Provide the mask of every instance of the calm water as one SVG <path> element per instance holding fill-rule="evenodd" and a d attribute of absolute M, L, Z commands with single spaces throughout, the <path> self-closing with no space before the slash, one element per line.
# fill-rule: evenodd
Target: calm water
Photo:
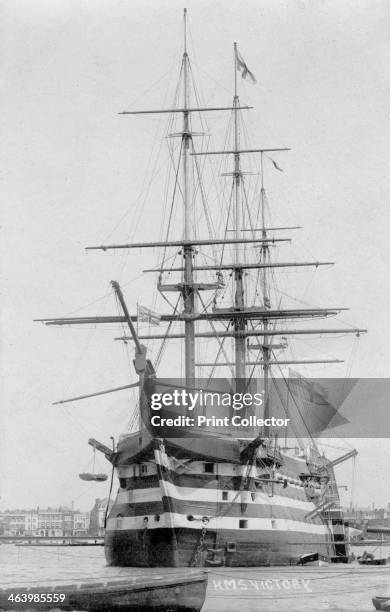
<path fill-rule="evenodd" d="M 203 612 L 302 612 L 324 611 L 353 612 L 372 612 L 373 608 L 371 601 L 373 595 L 390 595 L 390 566 L 378 567 L 360 567 L 356 563 L 345 566 L 331 566 L 320 568 L 251 568 L 231 569 L 219 568 L 209 572 L 209 584 Z M 105 566 L 103 547 L 33 547 L 4 544 L 0 546 L 0 586 L 9 586 L 56 583 L 67 583 L 120 577 L 142 575 L 148 572 L 162 575 L 162 570 L 155 569 L 115 568 Z M 390 555 L 390 548 L 383 548 L 383 557 Z M 355 550 L 360 555 L 364 549 Z M 376 549 L 377 556 L 382 556 Z M 171 570 L 163 570 L 165 574 Z"/>

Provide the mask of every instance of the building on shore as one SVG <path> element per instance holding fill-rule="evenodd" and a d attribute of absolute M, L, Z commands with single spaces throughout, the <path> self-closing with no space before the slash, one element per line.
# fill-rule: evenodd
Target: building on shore
<path fill-rule="evenodd" d="M 61 506 L 57 508 L 50 507 L 45 509 L 39 508 L 28 510 L 24 509 L 8 510 L 0 512 L 0 535 L 7 536 L 41 536 L 52 537 L 82 535 L 88 535 L 90 514 L 89 512 L 81 512 L 72 508 Z"/>
<path fill-rule="evenodd" d="M 0 512 L 0 536 L 36 536 L 53 537 L 80 536 L 84 535 L 99 536 L 104 536 L 105 520 L 108 498 L 101 499 L 97 498 L 92 509 L 87 512 L 81 512 L 72 508 L 65 506 L 30 509 L 8 509 Z M 109 507 L 113 506 L 111 501 Z"/>

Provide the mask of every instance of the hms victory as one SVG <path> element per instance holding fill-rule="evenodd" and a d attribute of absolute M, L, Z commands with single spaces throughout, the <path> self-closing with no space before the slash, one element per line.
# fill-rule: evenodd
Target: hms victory
<path fill-rule="evenodd" d="M 366 331 L 349 326 L 316 325 L 316 321 L 336 317 L 344 308 L 286 306 L 276 292 L 277 275 L 282 271 L 328 266 L 332 262 L 282 260 L 274 255 L 291 240 L 288 236 L 298 226 L 273 226 L 265 184 L 270 172 L 277 178 L 288 147 L 250 144 L 246 136 L 244 118 L 251 107 L 240 103 L 239 89 L 243 79 L 256 87 L 256 80 L 236 43 L 233 48 L 232 81 L 233 101 L 212 106 L 202 103 L 195 83 L 188 46 L 187 15 L 184 10 L 182 55 L 178 63 L 179 78 L 171 106 L 123 111 L 123 121 L 139 121 L 156 115 L 167 119 L 166 140 L 172 165 L 161 239 L 86 247 L 91 252 L 125 249 L 154 250 L 158 257 L 156 266 L 145 270 L 145 279 L 157 278 L 157 298 L 152 307 L 138 306 L 136 314 L 129 312 L 123 288 L 114 280 L 111 284 L 119 311 L 116 315 L 44 319 L 46 325 L 115 325 L 126 330 L 116 340 L 126 343 L 134 353 L 134 382 L 66 401 L 134 388 L 139 388 L 138 405 L 128 407 L 140 417 L 131 430 L 123 434 L 112 448 L 91 438 L 88 443 L 105 455 L 119 481 L 118 493 L 107 517 L 105 533 L 105 555 L 110 565 L 146 567 L 255 566 L 297 563 L 306 554 L 346 563 L 349 555 L 347 529 L 343 519 L 334 467 L 357 454 L 353 450 L 334 459 L 328 458 L 315 442 L 321 432 L 342 422 L 338 409 L 348 393 L 346 389 L 333 401 L 320 383 L 297 374 L 296 366 L 332 362 L 337 359 L 314 359 L 287 352 L 295 337 L 358 334 Z M 220 413 L 209 403 L 196 402 L 190 411 L 168 404 L 156 410 L 151 401 L 177 390 L 227 395 L 234 399 L 261 398 L 257 403 L 242 401 L 238 409 L 230 401 Z M 207 136 L 213 116 L 226 121 L 227 131 L 224 146 L 211 146 Z M 211 206 L 203 175 L 210 173 L 217 195 Z M 158 371 L 168 372 L 168 377 L 162 378 Z M 279 420 L 289 424 L 278 428 Z"/>

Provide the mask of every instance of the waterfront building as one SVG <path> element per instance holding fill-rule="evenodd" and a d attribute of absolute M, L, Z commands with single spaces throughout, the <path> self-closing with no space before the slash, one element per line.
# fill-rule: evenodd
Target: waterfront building
<path fill-rule="evenodd" d="M 42 536 L 51 537 L 82 535 L 87 535 L 89 527 L 89 512 L 81 512 L 72 508 L 64 507 L 61 506 L 57 508 L 46 508 L 6 510 L 0 513 L 0 535 L 7 536 Z"/>

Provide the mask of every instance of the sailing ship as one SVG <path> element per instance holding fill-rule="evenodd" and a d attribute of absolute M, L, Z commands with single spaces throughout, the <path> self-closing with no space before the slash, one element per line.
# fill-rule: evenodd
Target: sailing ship
<path fill-rule="evenodd" d="M 304 555 L 313 554 L 336 561 L 348 561 L 348 544 L 334 471 L 335 465 L 357 454 L 353 450 L 331 461 L 318 448 L 314 435 L 337 421 L 339 404 L 328 401 L 321 387 L 294 373 L 289 379 L 273 373 L 282 366 L 340 361 L 335 359 L 283 359 L 289 338 L 302 334 L 356 334 L 366 331 L 357 328 L 299 327 L 291 323 L 336 316 L 343 308 L 286 308 L 273 302 L 272 280 L 278 269 L 327 265 L 331 262 L 274 262 L 271 251 L 290 240 L 282 233 L 298 227 L 274 227 L 267 222 L 266 165 L 280 171 L 278 158 L 288 147 L 243 146 L 242 115 L 249 107 L 240 103 L 238 91 L 240 77 L 253 82 L 255 78 L 234 43 L 234 92 L 232 104 L 209 107 L 200 103 L 193 86 L 191 64 L 187 46 L 187 15 L 185 9 L 183 51 L 175 103 L 171 108 L 123 111 L 123 115 L 169 115 L 171 141 L 179 143 L 174 157 L 174 181 L 172 199 L 163 241 L 95 245 L 87 250 L 158 249 L 161 254 L 158 267 L 146 271 L 158 275 L 157 289 L 163 301 L 171 306 L 170 312 L 162 315 L 142 306 L 130 315 L 120 284 L 111 282 L 122 313 L 116 316 L 43 319 L 47 325 L 116 324 L 126 325 L 130 333 L 119 338 L 134 345 L 137 382 L 63 401 L 72 401 L 139 386 L 139 427 L 122 435 L 113 449 L 91 438 L 89 444 L 103 453 L 116 472 L 120 486 L 107 520 L 105 532 L 105 551 L 108 564 L 123 566 L 253 566 L 297 563 Z M 257 419 L 234 434 L 231 427 L 151 426 L 151 397 L 173 389 L 211 389 L 232 394 L 261 389 L 263 426 L 257 427 Z M 229 195 L 223 203 L 219 234 L 215 232 L 201 181 L 202 160 L 223 159 L 231 166 L 221 179 L 231 181 Z M 215 112 L 230 116 L 231 140 L 222 148 L 198 150 L 196 125 Z M 177 347 L 168 357 L 172 378 L 157 378 L 163 352 L 170 342 L 184 349 L 184 377 L 178 379 Z M 241 160 L 255 159 L 260 195 L 251 202 L 245 190 L 247 175 Z M 284 412 L 292 417 L 292 429 L 282 438 L 269 423 L 271 415 Z M 207 340 L 211 359 L 199 363 L 199 344 Z M 147 355 L 147 344 L 158 341 L 160 347 L 153 362 Z M 175 205 L 182 217 L 182 234 L 173 221 Z M 193 415 L 207 413 L 209 407 L 195 405 Z M 166 326 L 161 334 L 149 329 L 154 325 Z M 167 297 L 172 292 L 179 296 L 175 304 Z M 141 323 L 148 323 L 148 333 L 140 332 Z M 217 379 L 216 371 L 232 374 Z M 168 408 L 164 413 L 167 418 L 175 415 Z M 202 215 L 194 203 L 200 199 Z M 251 406 L 243 414 L 254 414 Z M 232 301 L 225 305 L 231 291 Z M 316 393 L 322 401 L 312 400 Z"/>

